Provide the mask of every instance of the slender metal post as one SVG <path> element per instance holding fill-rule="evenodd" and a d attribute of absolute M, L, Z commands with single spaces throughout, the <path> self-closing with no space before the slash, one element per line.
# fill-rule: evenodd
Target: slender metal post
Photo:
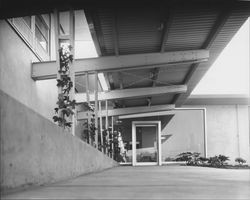
<path fill-rule="evenodd" d="M 103 102 L 99 101 L 99 109 L 100 117 L 99 115 L 100 123 L 100 130 L 101 142 L 100 140 L 101 144 L 101 151 L 104 152 L 103 145 L 103 129 L 102 124 L 103 126 L 102 121 L 102 116 L 101 111 L 102 113 L 102 109 L 101 105 L 102 107 L 101 103 Z"/>
<path fill-rule="evenodd" d="M 87 104 L 89 105 L 90 104 L 89 89 L 89 76 L 88 72 L 86 72 L 85 77 L 86 93 Z M 90 115 L 90 111 L 86 111 L 88 112 L 87 119 L 88 136 L 89 144 L 93 145 L 92 144 L 92 140 L 91 136 L 89 132 L 90 128 L 89 130 L 90 126 L 89 128 L 91 122 Z"/>
<path fill-rule="evenodd" d="M 70 92 L 70 96 L 71 100 L 75 99 L 75 78 L 74 61 L 74 55 L 75 48 L 73 48 L 71 49 L 71 53 L 73 56 L 73 60 L 71 64 L 70 65 L 70 77 L 73 84 L 73 86 Z M 70 29 L 70 36 L 69 34 L 70 44 L 72 48 L 74 45 L 74 37 L 75 27 L 74 10 L 72 9 L 70 9 L 70 15 L 69 19 Z M 71 132 L 72 130 L 72 135 L 75 135 L 75 128 L 76 122 L 75 118 L 76 112 L 74 108 L 73 113 L 74 111 L 74 115 L 72 115 L 72 120 L 71 118 L 72 123 L 72 127 Z"/>
<path fill-rule="evenodd" d="M 96 128 L 95 133 L 95 140 L 96 148 L 98 148 L 98 75 L 96 71 L 95 74 L 95 130 Z"/>
<path fill-rule="evenodd" d="M 111 140 L 112 138 L 112 158 L 114 158 L 114 123 L 113 122 L 114 118 L 112 115 L 111 120 L 111 124 L 112 136 Z"/>
<path fill-rule="evenodd" d="M 60 20 L 59 17 L 59 12 L 56 8 L 54 11 L 54 22 L 55 28 L 54 26 L 55 40 L 56 57 L 57 73 L 57 79 L 61 79 L 61 76 L 59 72 L 58 72 L 60 69 L 60 65 L 59 48 L 60 48 L 59 35 L 60 34 L 59 29 Z M 58 89 L 58 97 L 62 92 L 62 87 L 59 86 Z M 60 117 L 62 117 L 62 114 L 59 108 L 58 115 Z"/>
<path fill-rule="evenodd" d="M 105 128 L 107 132 L 106 140 L 107 142 L 107 146 L 106 153 L 109 154 L 108 152 L 109 150 L 109 138 L 108 123 L 108 102 L 106 99 L 105 104 L 106 113 L 105 118 Z"/>

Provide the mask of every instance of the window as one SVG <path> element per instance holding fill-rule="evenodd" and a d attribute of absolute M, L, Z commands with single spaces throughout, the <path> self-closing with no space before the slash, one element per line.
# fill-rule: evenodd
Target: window
<path fill-rule="evenodd" d="M 27 16 L 23 17 L 23 19 L 28 27 L 31 28 L 31 16 Z"/>
<path fill-rule="evenodd" d="M 47 25 L 41 16 L 36 16 L 35 19 L 35 35 L 38 41 L 45 51 L 48 52 L 48 48 L 49 34 L 49 29 Z"/>
<path fill-rule="evenodd" d="M 50 27 L 51 23 L 50 19 L 50 14 L 44 14 L 42 15 L 21 17 L 8 19 L 8 21 L 12 27 L 21 38 L 27 45 L 35 54 L 38 58 L 39 60 L 46 61 L 50 60 Z"/>

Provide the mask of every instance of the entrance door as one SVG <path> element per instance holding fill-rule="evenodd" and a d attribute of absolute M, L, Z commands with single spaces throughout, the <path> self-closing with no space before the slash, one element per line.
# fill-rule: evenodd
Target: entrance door
<path fill-rule="evenodd" d="M 160 140 L 161 126 L 161 122 L 159 121 L 135 121 L 133 122 L 132 123 L 132 151 L 133 155 L 132 162 L 133 166 L 138 165 L 161 165 L 161 144 Z"/>

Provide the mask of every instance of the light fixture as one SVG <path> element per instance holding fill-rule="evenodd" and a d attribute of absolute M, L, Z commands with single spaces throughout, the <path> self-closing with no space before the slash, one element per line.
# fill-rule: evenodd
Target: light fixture
<path fill-rule="evenodd" d="M 103 73 L 98 73 L 98 78 L 100 82 L 101 86 L 104 91 L 108 91 L 108 86 L 105 78 Z"/>

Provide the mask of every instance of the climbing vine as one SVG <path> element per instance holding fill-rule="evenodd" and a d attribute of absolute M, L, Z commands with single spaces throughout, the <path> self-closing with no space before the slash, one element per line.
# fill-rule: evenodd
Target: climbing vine
<path fill-rule="evenodd" d="M 73 87 L 73 83 L 70 77 L 70 62 L 71 64 L 73 60 L 73 56 L 71 53 L 72 47 L 69 45 L 65 45 L 59 49 L 60 68 L 59 68 L 58 72 L 60 77 L 57 81 L 57 86 L 59 89 L 59 93 L 58 97 L 57 106 L 54 110 L 57 115 L 53 116 L 54 123 L 55 122 L 57 122 L 59 126 L 66 127 L 71 127 L 72 123 L 73 122 L 69 122 L 70 116 L 74 115 L 75 104 L 76 104 L 75 100 L 71 100 L 70 97 L 70 92 Z"/>
<path fill-rule="evenodd" d="M 95 125 L 95 121 L 94 106 L 92 104 L 88 103 L 84 103 L 83 105 L 88 112 L 89 115 L 90 113 L 90 120 L 88 124 L 88 121 L 84 123 L 85 128 L 84 130 L 84 134 L 83 132 L 82 138 L 90 144 L 93 145 L 93 142 L 95 138 L 95 132 L 96 128 Z"/>

